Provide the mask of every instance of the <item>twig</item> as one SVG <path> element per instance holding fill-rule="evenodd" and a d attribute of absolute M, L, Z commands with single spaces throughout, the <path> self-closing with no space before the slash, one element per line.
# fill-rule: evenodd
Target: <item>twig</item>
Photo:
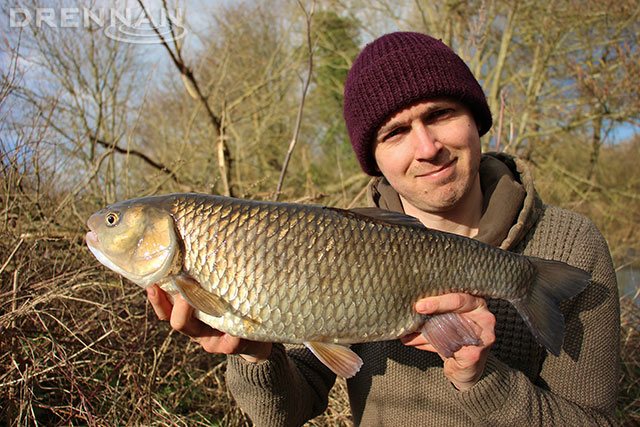
<path fill-rule="evenodd" d="M 17 305 L 18 283 L 18 274 L 20 269 L 19 267 L 15 269 L 13 276 L 13 291 L 12 308 L 12 312 L 16 311 Z M 13 319 L 10 323 L 11 328 L 15 327 L 15 319 Z"/>
<path fill-rule="evenodd" d="M 89 171 L 85 176 L 84 182 L 79 182 L 74 189 L 67 194 L 59 204 L 58 206 L 43 224 L 43 228 L 47 226 L 54 219 L 56 215 L 68 202 L 70 200 L 74 198 L 85 188 L 90 184 L 97 174 L 103 161 L 111 153 L 108 151 L 106 151 L 95 161 L 93 170 Z"/>
<path fill-rule="evenodd" d="M 298 4 L 306 15 L 306 27 L 308 51 L 308 64 L 307 75 L 305 80 L 299 105 L 293 137 L 290 143 L 282 168 L 277 187 L 274 196 L 274 201 L 277 201 L 281 192 L 281 189 L 291 156 L 296 144 L 301 124 L 303 109 L 307 91 L 310 83 L 313 67 L 313 52 L 311 36 L 311 21 L 314 11 L 316 2 L 313 0 L 310 11 L 307 13 L 304 7 L 299 0 L 298 0 Z"/>
<path fill-rule="evenodd" d="M 504 90 L 500 90 L 500 107 L 497 133 L 495 151 L 498 152 L 500 151 L 501 140 L 504 115 L 505 101 L 505 94 Z"/>
<path fill-rule="evenodd" d="M 148 156 L 144 153 L 133 149 L 119 147 L 115 142 L 111 143 L 97 138 L 96 136 L 90 135 L 90 139 L 94 141 L 98 144 L 106 148 L 114 151 L 121 154 L 131 155 L 139 158 L 152 167 L 170 176 L 173 181 L 177 184 L 181 184 L 180 183 L 175 172 L 166 166 L 162 164 L 155 161 Z"/>
<path fill-rule="evenodd" d="M 609 188 L 586 179 L 582 178 L 551 162 L 550 165 L 559 172 L 568 177 L 582 184 L 587 185 L 590 189 L 594 189 L 599 191 L 608 192 L 622 196 L 628 198 L 635 200 L 640 200 L 640 195 L 618 190 L 613 188 Z"/>
<path fill-rule="evenodd" d="M 225 152 L 226 146 L 225 142 L 226 136 L 224 130 L 226 115 L 226 108 L 223 108 L 223 112 L 221 118 L 221 122 L 219 134 L 217 142 L 218 163 L 218 167 L 221 172 L 221 177 L 223 189 L 223 196 L 231 196 L 231 192 L 230 187 L 228 180 L 225 161 Z"/>
<path fill-rule="evenodd" d="M 20 238 L 20 240 L 6 260 L 0 269 L 0 274 L 2 274 L 9 263 L 17 251 L 24 241 L 24 238 Z"/>
<path fill-rule="evenodd" d="M 366 193 L 368 186 L 369 185 L 365 185 L 360 191 L 349 204 L 347 207 L 347 209 L 349 209 L 353 208 L 360 198 Z"/>

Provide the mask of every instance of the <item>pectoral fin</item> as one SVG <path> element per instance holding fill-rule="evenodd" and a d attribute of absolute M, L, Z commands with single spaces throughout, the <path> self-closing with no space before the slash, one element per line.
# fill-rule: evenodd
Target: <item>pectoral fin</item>
<path fill-rule="evenodd" d="M 181 294 L 190 305 L 203 312 L 216 317 L 222 317 L 227 310 L 227 303 L 217 296 L 203 289 L 198 281 L 187 275 L 172 276 L 171 280 L 175 288 L 179 290 Z"/>
<path fill-rule="evenodd" d="M 204 289 L 197 280 L 185 274 L 176 275 L 171 278 L 172 283 L 190 305 L 199 310 L 214 317 L 221 317 L 226 313 L 230 313 L 242 318 L 250 325 L 255 325 L 259 323 L 255 320 L 239 313 L 226 301 L 217 295 Z"/>
<path fill-rule="evenodd" d="M 317 358 L 336 374 L 344 378 L 351 378 L 358 372 L 363 363 L 359 356 L 347 347 L 342 345 L 329 343 L 315 342 L 306 342 L 304 343 Z"/>

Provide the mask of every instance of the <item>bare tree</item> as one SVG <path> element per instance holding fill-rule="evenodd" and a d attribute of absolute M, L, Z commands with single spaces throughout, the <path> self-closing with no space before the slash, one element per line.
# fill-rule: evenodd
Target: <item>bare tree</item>
<path fill-rule="evenodd" d="M 299 97 L 296 87 L 301 70 L 305 67 L 306 51 L 293 42 L 291 34 L 299 34 L 303 14 L 300 8 L 289 9 L 290 2 L 278 2 L 254 2 L 250 4 L 231 4 L 199 12 L 211 14 L 210 27 L 194 35 L 203 47 L 190 49 L 188 43 L 181 47 L 181 61 L 189 64 L 193 79 L 177 79 L 175 73 L 168 72 L 164 77 L 165 81 L 150 97 L 154 100 L 147 105 L 147 118 L 140 128 L 146 139 L 154 141 L 154 146 L 149 148 L 161 159 L 180 154 L 179 172 L 193 188 L 202 191 L 243 196 L 272 197 L 286 152 L 285 141 L 290 141 L 294 125 Z M 213 138 L 210 131 L 212 121 L 209 111 L 215 112 L 217 119 Z M 221 173 L 224 162 L 227 173 L 226 185 Z M 193 91 L 197 101 L 190 99 L 189 91 Z M 204 96 L 198 97 L 195 84 Z"/>
<path fill-rule="evenodd" d="M 39 26 L 34 22 L 24 28 L 22 35 L 21 63 L 30 77 L 14 96 L 21 100 L 23 117 L 36 116 L 49 130 L 47 145 L 39 148 L 49 150 L 48 162 L 58 161 L 56 168 L 59 177 L 73 185 L 79 185 L 83 188 L 91 188 L 96 196 L 113 202 L 120 194 L 118 190 L 118 172 L 121 167 L 119 156 L 131 153 L 153 168 L 169 173 L 168 169 L 154 161 L 144 154 L 131 149 L 128 139 L 131 128 L 135 123 L 135 110 L 141 105 L 130 100 L 142 98 L 135 61 L 136 49 L 134 45 L 121 43 L 101 36 L 93 21 L 88 21 L 88 25 L 64 27 L 43 23 Z M 38 10 L 48 5 L 38 2 L 28 4 L 30 10 Z M 17 117 L 12 125 L 17 129 L 23 124 Z M 82 172 L 96 175 L 88 182 Z"/>

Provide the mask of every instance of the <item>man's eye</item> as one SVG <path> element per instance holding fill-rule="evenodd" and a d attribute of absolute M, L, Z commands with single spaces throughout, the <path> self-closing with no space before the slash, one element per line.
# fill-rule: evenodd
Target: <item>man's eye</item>
<path fill-rule="evenodd" d="M 382 141 L 386 141 L 393 138 L 398 135 L 402 134 L 405 130 L 407 128 L 403 127 L 398 127 L 393 129 L 386 133 L 382 139 Z"/>
<path fill-rule="evenodd" d="M 435 111 L 430 114 L 430 118 L 435 119 L 445 116 L 453 112 L 455 110 L 451 108 L 444 108 Z"/>

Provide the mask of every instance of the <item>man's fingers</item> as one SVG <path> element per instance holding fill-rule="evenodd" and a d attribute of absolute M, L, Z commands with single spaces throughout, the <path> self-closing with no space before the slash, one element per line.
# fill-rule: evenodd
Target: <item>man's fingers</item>
<path fill-rule="evenodd" d="M 451 293 L 433 297 L 427 297 L 417 301 L 415 307 L 417 312 L 424 314 L 439 314 L 451 312 L 458 312 L 460 313 L 469 312 L 481 307 L 486 306 L 486 301 L 484 299 L 467 294 L 461 293 Z"/>
<path fill-rule="evenodd" d="M 157 285 L 146 288 L 148 298 L 160 320 L 169 320 L 171 327 L 181 333 L 190 337 L 194 341 L 200 344 L 204 350 L 211 353 L 232 354 L 240 354 L 247 360 L 254 363 L 267 358 L 271 351 L 271 343 L 254 342 L 234 337 L 211 327 L 193 316 L 193 308 L 180 294 L 176 295 L 173 306 L 168 300 L 164 292 Z"/>
<path fill-rule="evenodd" d="M 193 307 L 180 295 L 176 295 L 172 312 L 169 320 L 172 328 L 184 334 L 195 338 L 199 343 L 199 338 L 205 335 L 213 335 L 213 329 L 208 326 L 193 316 Z M 204 328 L 209 329 L 204 332 Z"/>
<path fill-rule="evenodd" d="M 165 321 L 170 319 L 172 310 L 172 306 L 166 297 L 165 293 L 155 284 L 151 286 L 146 288 L 148 299 L 152 306 L 155 312 L 159 319 Z"/>
<path fill-rule="evenodd" d="M 436 350 L 421 333 L 418 332 L 410 334 L 401 337 L 401 341 L 404 345 L 416 347 L 416 348 L 433 352 L 437 352 Z"/>

